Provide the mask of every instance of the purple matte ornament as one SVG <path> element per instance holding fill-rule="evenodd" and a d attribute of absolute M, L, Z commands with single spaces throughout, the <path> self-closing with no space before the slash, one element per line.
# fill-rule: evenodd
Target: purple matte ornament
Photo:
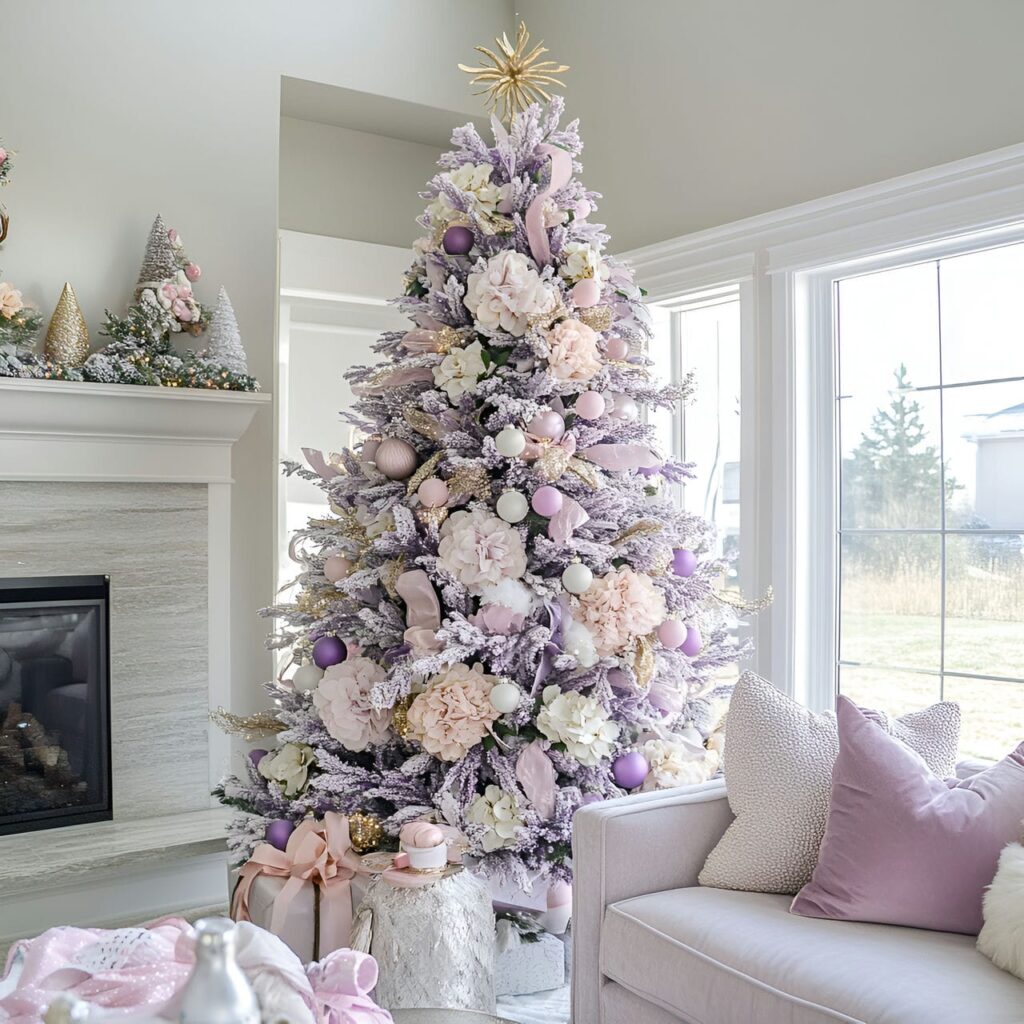
<path fill-rule="evenodd" d="M 601 802 L 605 799 L 601 794 L 595 793 L 585 793 L 581 799 L 581 805 L 589 805 L 597 802 Z"/>
<path fill-rule="evenodd" d="M 695 570 L 697 563 L 697 558 L 693 551 L 686 549 L 675 549 L 673 553 L 672 566 L 674 574 L 680 577 L 688 577 L 692 575 Z"/>
<path fill-rule="evenodd" d="M 255 748 L 248 751 L 248 756 L 251 762 L 254 766 L 258 766 L 260 760 L 268 754 L 267 749 Z"/>
<path fill-rule="evenodd" d="M 561 510 L 563 502 L 563 494 L 551 485 L 544 485 L 534 492 L 531 503 L 536 514 L 550 518 Z"/>
<path fill-rule="evenodd" d="M 564 435 L 565 427 L 563 418 L 555 411 L 549 409 L 536 414 L 528 425 L 528 432 L 540 438 L 546 438 L 557 441 Z"/>
<path fill-rule="evenodd" d="M 265 838 L 268 843 L 280 851 L 284 851 L 287 846 L 288 840 L 296 828 L 290 820 L 284 819 L 275 819 L 268 824 L 265 834 Z"/>
<path fill-rule="evenodd" d="M 696 656 L 702 650 L 702 637 L 697 627 L 688 625 L 686 637 L 680 648 L 684 654 L 690 657 Z"/>
<path fill-rule="evenodd" d="M 471 250 L 474 243 L 474 237 L 472 231 L 463 225 L 455 225 L 448 228 L 444 233 L 442 243 L 445 252 L 450 255 L 467 255 Z"/>
<path fill-rule="evenodd" d="M 346 661 L 347 653 L 344 643 L 335 636 L 322 636 L 314 644 L 312 650 L 312 657 L 314 662 L 321 670 Z"/>
<path fill-rule="evenodd" d="M 631 790 L 641 786 L 649 771 L 649 763 L 643 755 L 636 751 L 632 751 L 616 758 L 612 766 L 612 773 L 617 785 L 624 789 Z"/>

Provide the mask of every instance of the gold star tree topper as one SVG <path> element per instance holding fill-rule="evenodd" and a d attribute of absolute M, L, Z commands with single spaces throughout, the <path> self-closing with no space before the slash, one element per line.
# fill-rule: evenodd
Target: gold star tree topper
<path fill-rule="evenodd" d="M 485 88 L 476 95 L 486 95 L 488 112 L 500 112 L 501 119 L 510 124 L 515 113 L 523 111 L 532 103 L 551 100 L 550 96 L 544 87 L 550 85 L 565 86 L 557 76 L 569 70 L 569 66 L 540 58 L 549 51 L 541 43 L 529 50 L 529 35 L 524 22 L 520 22 L 515 47 L 511 44 L 506 33 L 495 39 L 499 54 L 481 45 L 475 49 L 492 63 L 474 68 L 460 63 L 459 69 L 474 76 L 471 84 L 484 84 Z"/>

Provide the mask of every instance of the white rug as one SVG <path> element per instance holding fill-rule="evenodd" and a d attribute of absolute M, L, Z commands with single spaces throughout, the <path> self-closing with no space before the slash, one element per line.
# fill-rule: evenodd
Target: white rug
<path fill-rule="evenodd" d="M 498 1015 L 521 1024 L 568 1024 L 570 1015 L 570 987 L 567 985 L 562 988 L 536 994 L 499 997 L 497 1003 Z"/>

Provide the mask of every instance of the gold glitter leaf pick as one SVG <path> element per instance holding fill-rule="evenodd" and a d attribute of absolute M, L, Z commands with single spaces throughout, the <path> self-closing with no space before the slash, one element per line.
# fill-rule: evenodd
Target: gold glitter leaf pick
<path fill-rule="evenodd" d="M 505 33 L 495 39 L 499 54 L 482 45 L 475 48 L 491 64 L 475 67 L 459 64 L 459 69 L 474 76 L 471 84 L 482 84 L 486 87 L 476 94 L 487 96 L 487 111 L 496 112 L 501 108 L 501 119 L 510 124 L 515 114 L 524 110 L 532 103 L 552 99 L 543 86 L 564 84 L 557 76 L 569 70 L 569 66 L 540 58 L 549 51 L 541 43 L 529 50 L 529 35 L 524 22 L 520 22 L 515 47 L 511 43 Z"/>

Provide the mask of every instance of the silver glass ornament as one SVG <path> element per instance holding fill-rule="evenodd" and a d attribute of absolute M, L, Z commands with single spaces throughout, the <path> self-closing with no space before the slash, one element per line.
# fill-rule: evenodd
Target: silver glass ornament
<path fill-rule="evenodd" d="M 183 1024 L 260 1024 L 259 1006 L 254 992 L 236 960 L 235 949 L 235 925 L 231 920 L 224 918 L 207 918 L 196 922 L 195 966 L 181 994 L 179 1020 Z"/>

